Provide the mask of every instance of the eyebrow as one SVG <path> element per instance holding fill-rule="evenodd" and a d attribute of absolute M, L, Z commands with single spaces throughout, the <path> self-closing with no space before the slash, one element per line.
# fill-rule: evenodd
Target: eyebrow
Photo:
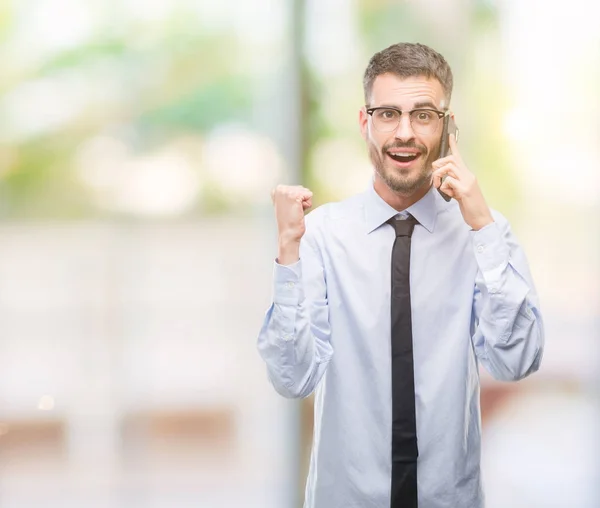
<path fill-rule="evenodd" d="M 435 110 L 438 110 L 437 106 L 433 103 L 430 101 L 426 101 L 422 102 L 418 102 L 414 105 L 413 109 L 427 108 L 427 107 L 431 108 Z"/>
<path fill-rule="evenodd" d="M 430 101 L 421 101 L 423 102 L 419 102 L 415 103 L 412 109 L 417 109 L 430 108 L 439 111 L 436 105 Z M 389 104 L 383 104 L 379 106 L 376 107 L 383 108 L 387 108 L 401 110 L 399 109 L 402 109 L 395 105 Z M 376 106 L 372 106 L 370 107 L 374 107 Z"/>

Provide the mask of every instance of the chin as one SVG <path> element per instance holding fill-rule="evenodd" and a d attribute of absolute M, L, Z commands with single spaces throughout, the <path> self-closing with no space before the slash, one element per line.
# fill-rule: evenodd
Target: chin
<path fill-rule="evenodd" d="M 416 178 L 397 178 L 397 174 L 392 176 L 388 174 L 388 177 L 384 180 L 387 186 L 393 191 L 399 194 L 406 195 L 411 195 L 425 187 L 429 182 L 429 177 L 425 175 L 420 175 Z"/>
<path fill-rule="evenodd" d="M 415 169 L 405 169 L 399 170 L 394 168 L 393 170 L 386 172 L 386 181 L 393 182 L 403 187 L 408 187 L 419 186 L 420 184 L 427 176 L 422 174 Z"/>

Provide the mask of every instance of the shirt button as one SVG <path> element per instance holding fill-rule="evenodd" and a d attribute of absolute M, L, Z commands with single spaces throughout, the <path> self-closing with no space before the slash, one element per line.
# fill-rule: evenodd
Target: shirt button
<path fill-rule="evenodd" d="M 485 249 L 486 248 L 482 245 L 478 245 L 480 246 L 477 246 L 477 252 L 479 253 L 483 253 Z"/>
<path fill-rule="evenodd" d="M 292 288 L 296 285 L 295 284 L 294 282 L 286 282 L 285 285 L 286 287 L 291 289 Z"/>

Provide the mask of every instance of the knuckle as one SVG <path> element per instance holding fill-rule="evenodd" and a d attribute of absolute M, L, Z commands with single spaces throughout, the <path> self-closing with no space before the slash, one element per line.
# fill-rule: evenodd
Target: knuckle
<path fill-rule="evenodd" d="M 286 190 L 286 186 L 284 185 L 278 185 L 275 190 L 276 197 L 277 196 L 285 196 L 287 191 Z"/>

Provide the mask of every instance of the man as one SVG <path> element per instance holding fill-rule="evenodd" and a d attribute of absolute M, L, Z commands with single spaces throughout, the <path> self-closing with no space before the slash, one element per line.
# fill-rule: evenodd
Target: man
<path fill-rule="evenodd" d="M 497 380 L 512 381 L 520 379 L 539 369 L 545 339 L 537 297 L 524 254 L 503 215 L 489 209 L 475 177 L 461 159 L 454 136 L 449 136 L 451 154 L 438 160 L 444 116 L 448 114 L 453 82 L 451 70 L 442 55 L 421 44 L 396 44 L 372 56 L 364 76 L 365 107 L 360 110 L 359 123 L 374 169 L 373 183 L 365 192 L 339 203 L 325 204 L 304 217 L 304 210 L 311 207 L 312 192 L 301 186 L 277 186 L 272 195 L 278 227 L 278 254 L 274 269 L 274 297 L 258 339 L 258 348 L 276 391 L 287 397 L 305 397 L 316 390 L 314 441 L 304 504 L 309 508 L 481 508 L 484 503 L 480 473 L 480 416 L 478 364 L 482 364 Z M 453 198 L 447 203 L 440 191 Z"/>

